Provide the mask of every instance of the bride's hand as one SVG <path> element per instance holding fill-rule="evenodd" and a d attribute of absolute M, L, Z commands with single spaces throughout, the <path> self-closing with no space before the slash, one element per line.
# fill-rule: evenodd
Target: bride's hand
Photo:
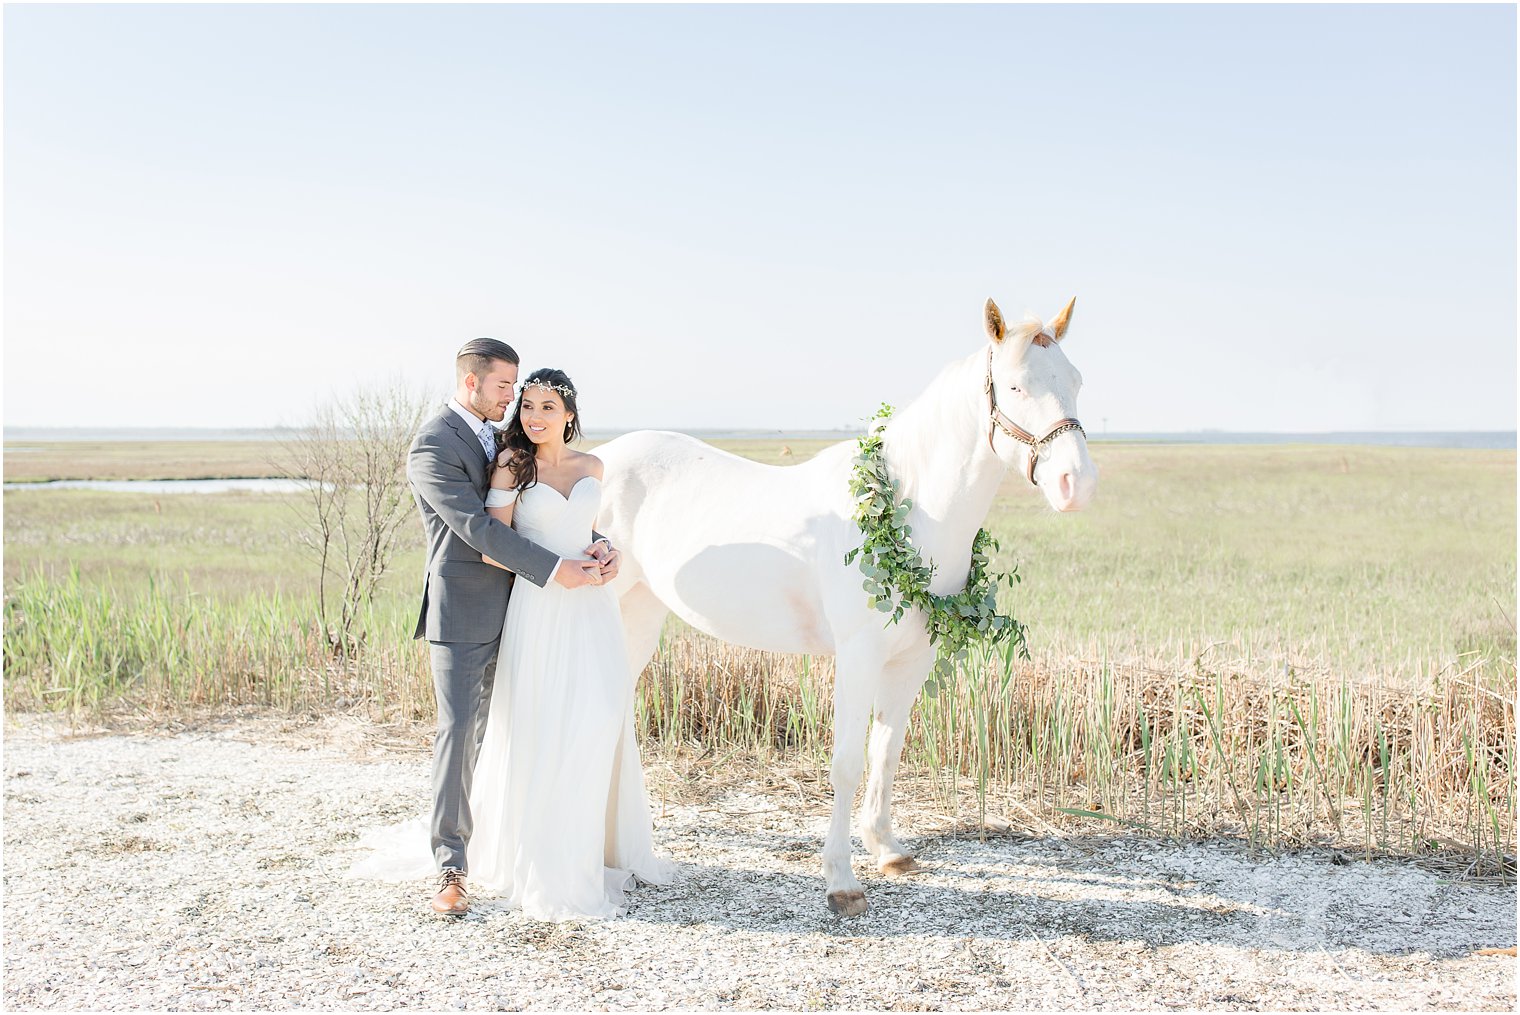
<path fill-rule="evenodd" d="M 603 537 L 594 542 L 583 551 L 600 565 L 602 578 L 606 582 L 610 582 L 616 578 L 620 567 L 621 560 L 619 551 L 611 547 L 610 541 Z"/>

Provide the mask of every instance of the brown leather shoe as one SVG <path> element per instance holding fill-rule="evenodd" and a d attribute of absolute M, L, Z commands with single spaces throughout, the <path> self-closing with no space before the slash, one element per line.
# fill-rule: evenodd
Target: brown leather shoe
<path fill-rule="evenodd" d="M 447 868 L 441 872 L 439 892 L 432 898 L 431 904 L 434 911 L 440 914 L 452 916 L 463 916 L 470 911 L 470 900 L 467 892 L 464 872 L 451 868 Z"/>

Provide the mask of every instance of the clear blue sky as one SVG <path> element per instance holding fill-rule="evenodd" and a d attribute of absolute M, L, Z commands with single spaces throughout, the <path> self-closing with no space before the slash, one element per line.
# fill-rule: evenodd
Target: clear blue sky
<path fill-rule="evenodd" d="M 818 428 L 855 425 L 882 400 L 906 402 L 948 361 L 979 347 L 982 300 L 1048 317 L 1077 296 L 1067 351 L 1088 380 L 1078 409 L 1091 430 L 1513 429 L 1516 416 L 1516 12 L 1514 6 L 9 6 L 4 9 L 5 424 L 259 426 L 297 422 L 324 396 L 398 376 L 446 390 L 455 348 L 477 334 L 507 339 L 531 366 L 560 365 L 578 381 L 587 426 Z"/>

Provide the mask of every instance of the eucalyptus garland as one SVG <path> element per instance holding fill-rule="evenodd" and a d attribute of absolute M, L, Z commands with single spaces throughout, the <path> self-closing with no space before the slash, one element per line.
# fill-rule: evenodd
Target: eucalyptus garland
<path fill-rule="evenodd" d="M 985 529 L 979 529 L 973 541 L 970 568 L 964 590 L 952 595 L 938 595 L 928 590 L 934 571 L 910 542 L 912 531 L 905 521 L 912 508 L 911 499 L 899 499 L 900 484 L 890 476 L 882 447 L 882 430 L 894 409 L 883 403 L 866 434 L 859 439 L 851 481 L 851 493 L 857 498 L 854 518 L 864 536 L 863 544 L 845 555 L 846 564 L 859 560 L 865 579 L 862 585 L 872 607 L 890 615 L 886 624 L 896 623 L 909 609 L 918 608 L 926 618 L 931 643 L 936 649 L 935 665 L 925 685 L 926 694 L 935 695 L 940 684 L 954 679 L 955 665 L 968 657 L 971 645 L 980 640 L 990 647 L 1010 641 L 1022 659 L 1029 659 L 1025 625 L 997 612 L 996 589 L 1000 580 L 1011 586 L 1020 581 L 1016 567 L 1005 573 L 988 572 L 990 555 L 999 545 Z"/>

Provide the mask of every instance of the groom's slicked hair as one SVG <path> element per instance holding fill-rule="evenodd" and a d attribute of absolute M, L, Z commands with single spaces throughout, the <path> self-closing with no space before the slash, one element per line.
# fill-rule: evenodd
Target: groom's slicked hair
<path fill-rule="evenodd" d="M 483 337 L 471 340 L 460 349 L 456 358 L 457 377 L 462 380 L 467 374 L 472 373 L 481 378 L 488 372 L 492 361 L 504 361 L 513 365 L 518 365 L 520 361 L 517 353 L 508 345 L 498 340 Z"/>

